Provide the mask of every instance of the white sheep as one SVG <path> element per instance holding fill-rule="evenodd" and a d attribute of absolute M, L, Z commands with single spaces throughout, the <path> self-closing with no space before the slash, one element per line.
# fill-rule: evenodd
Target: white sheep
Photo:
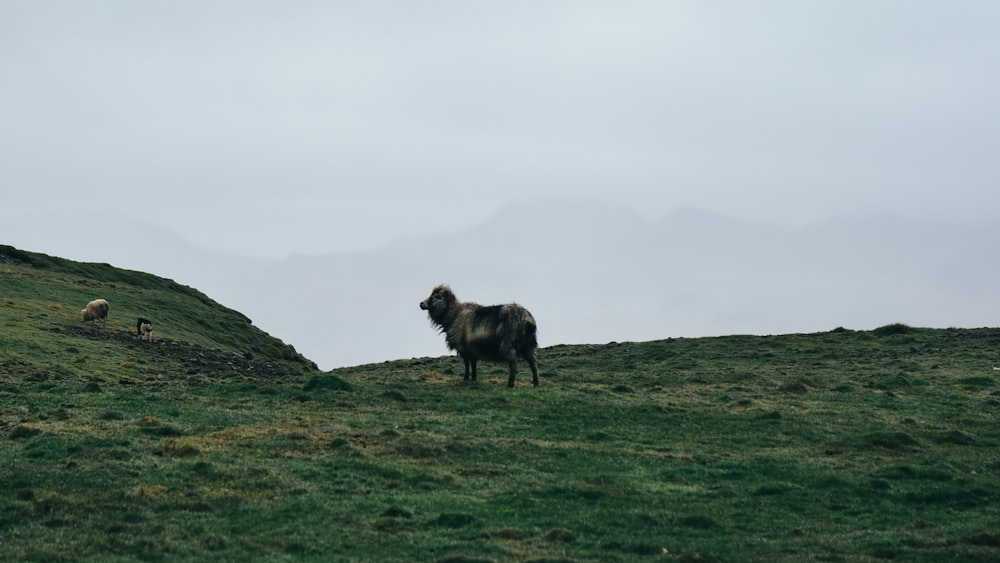
<path fill-rule="evenodd" d="M 107 301 L 103 299 L 97 299 L 88 303 L 86 307 L 81 312 L 83 322 L 102 320 L 106 320 L 108 315 L 109 305 Z"/>

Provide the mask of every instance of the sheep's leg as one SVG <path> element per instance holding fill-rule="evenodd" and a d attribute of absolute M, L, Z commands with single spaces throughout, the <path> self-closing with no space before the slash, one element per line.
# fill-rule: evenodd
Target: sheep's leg
<path fill-rule="evenodd" d="M 537 387 L 539 385 L 539 381 L 537 365 L 537 360 L 535 354 L 531 353 L 532 354 L 528 354 L 526 359 L 529 365 L 532 372 L 533 378 L 533 386 Z"/>
<path fill-rule="evenodd" d="M 477 364 L 478 362 L 477 358 L 472 358 L 471 360 L 472 372 L 471 378 L 474 383 L 477 379 Z"/>
<path fill-rule="evenodd" d="M 470 378 L 470 365 L 475 366 L 471 362 L 469 358 L 463 357 L 464 365 L 464 376 L 463 380 L 468 381 Z M 475 368 L 472 366 L 473 373 Z M 473 374 L 473 380 L 475 378 Z"/>
<path fill-rule="evenodd" d="M 517 367 L 517 359 L 516 355 L 512 349 L 507 355 L 507 357 L 509 368 L 509 375 L 507 387 L 512 388 L 515 386 L 515 379 Z"/>

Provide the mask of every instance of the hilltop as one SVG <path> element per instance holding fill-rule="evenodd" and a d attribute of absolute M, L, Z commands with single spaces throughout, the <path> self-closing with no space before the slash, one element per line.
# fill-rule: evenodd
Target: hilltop
<path fill-rule="evenodd" d="M 522 368 L 516 389 L 507 390 L 504 366 L 482 367 L 479 384 L 463 383 L 456 357 L 402 359 L 319 372 L 290 347 L 256 329 L 247 318 L 195 290 L 155 276 L 0 247 L 0 482 L 0 559 L 12 561 L 226 561 L 239 560 L 392 561 L 879 561 L 996 560 L 1000 555 L 1000 328 L 942 329 L 890 324 L 869 332 L 837 328 L 823 333 L 695 338 L 546 347 L 539 351 L 541 386 L 533 389 Z M 108 326 L 83 326 L 76 315 L 84 302 L 98 295 L 113 303 Z M 151 344 L 132 339 L 132 323 L 138 314 L 155 319 L 158 339 Z"/>
<path fill-rule="evenodd" d="M 292 347 L 258 329 L 245 315 L 221 305 L 197 290 L 157 276 L 98 263 L 82 263 L 0 245 L 0 337 L 5 345 L 0 360 L 4 369 L 25 374 L 37 380 L 71 375 L 86 376 L 102 381 L 120 380 L 131 382 L 178 373 L 223 376 L 229 373 L 274 377 L 317 369 L 315 365 Z M 95 298 L 105 298 L 112 306 L 106 323 L 82 323 L 79 310 Z M 152 319 L 154 326 L 154 341 L 141 343 L 134 334 L 137 317 Z"/>

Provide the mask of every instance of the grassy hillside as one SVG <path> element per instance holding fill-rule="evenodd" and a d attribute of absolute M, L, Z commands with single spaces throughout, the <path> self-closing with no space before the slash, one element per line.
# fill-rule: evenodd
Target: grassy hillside
<path fill-rule="evenodd" d="M 839 329 L 827 333 L 762 337 L 743 336 L 551 347 L 540 351 L 542 385 L 534 389 L 523 374 L 516 389 L 508 391 L 503 367 L 484 368 L 476 385 L 461 382 L 461 363 L 453 357 L 402 360 L 317 373 L 273 355 L 267 360 L 289 368 L 279 376 L 256 373 L 249 364 L 219 370 L 159 354 L 143 343 L 100 336 L 126 327 L 124 318 L 147 312 L 136 288 L 171 303 L 203 303 L 208 324 L 240 321 L 192 290 L 139 274 L 130 282 L 91 275 L 104 267 L 81 264 L 82 273 L 6 263 L 0 272 L 0 560 L 227 561 L 239 560 L 526 561 L 776 561 L 1000 560 L 1000 370 L 1000 329 L 919 329 L 894 324 L 868 333 Z M 222 341 L 188 316 L 160 332 L 199 353 L 243 354 L 240 342 Z M 79 303 L 100 294 L 113 303 L 109 328 L 74 329 Z"/>
<path fill-rule="evenodd" d="M 196 290 L 150 274 L 116 268 L 106 264 L 81 263 L 0 245 L 0 343 L 5 348 L 2 359 L 8 371 L 30 366 L 30 376 L 36 380 L 68 375 L 89 375 L 99 381 L 122 379 L 133 381 L 166 374 L 193 371 L 206 374 L 221 374 L 239 367 L 238 371 L 274 375 L 316 368 L 295 350 L 252 325 L 250 319 L 215 302 Z M 83 323 L 79 311 L 91 300 L 102 297 L 110 302 L 109 318 L 104 324 Z M 155 337 L 153 343 L 138 342 L 134 335 L 137 317 L 152 319 Z"/>

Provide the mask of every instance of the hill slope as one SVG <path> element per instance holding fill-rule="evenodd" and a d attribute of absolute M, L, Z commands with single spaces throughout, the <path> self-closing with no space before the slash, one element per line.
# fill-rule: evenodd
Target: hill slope
<path fill-rule="evenodd" d="M 169 373 L 217 375 L 234 372 L 273 376 L 315 369 L 313 364 L 289 346 L 259 330 L 246 316 L 220 305 L 197 290 L 147 273 L 115 268 L 107 264 L 81 263 L 0 245 L 0 338 L 4 349 L 0 357 L 6 369 L 28 372 L 36 379 L 53 376 L 84 375 L 101 380 L 137 380 Z M 109 319 L 103 324 L 82 323 L 79 310 L 96 297 L 110 301 Z M 134 327 L 139 316 L 154 321 L 154 339 L 151 343 L 137 341 Z"/>

